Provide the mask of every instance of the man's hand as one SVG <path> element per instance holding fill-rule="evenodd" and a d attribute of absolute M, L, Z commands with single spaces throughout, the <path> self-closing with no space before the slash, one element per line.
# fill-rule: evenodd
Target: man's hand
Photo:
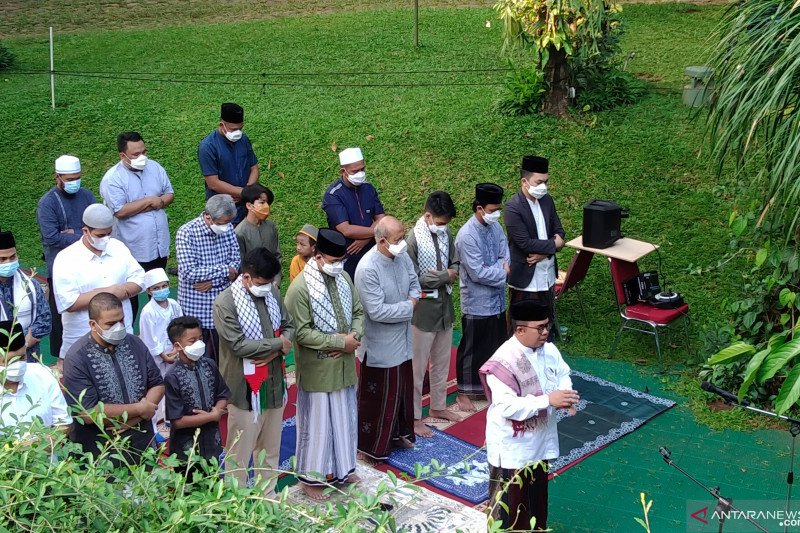
<path fill-rule="evenodd" d="M 576 390 L 558 390 L 548 394 L 549 402 L 553 407 L 566 409 L 571 408 L 579 402 L 580 398 Z"/>
<path fill-rule="evenodd" d="M 556 245 L 556 250 L 559 251 L 564 247 L 565 243 L 563 239 L 560 235 L 556 234 L 554 237 L 555 247 Z"/>
<path fill-rule="evenodd" d="M 148 198 L 147 196 L 148 202 L 148 207 L 153 210 L 158 210 L 162 208 L 163 204 L 163 203 L 160 197 L 156 196 L 149 196 Z"/>
<path fill-rule="evenodd" d="M 527 264 L 529 267 L 532 266 L 546 258 L 546 256 L 542 254 L 530 253 L 526 258 Z"/>
<path fill-rule="evenodd" d="M 238 276 L 238 272 L 233 267 L 229 266 L 229 272 L 228 276 L 230 281 L 234 281 Z"/>
<path fill-rule="evenodd" d="M 458 271 L 455 269 L 448 268 L 447 271 L 450 281 L 450 283 L 453 283 L 458 276 Z"/>
<path fill-rule="evenodd" d="M 329 354 L 330 358 L 337 359 L 344 355 L 344 352 L 340 351 L 336 350 L 338 351 L 332 351 L 326 352 Z"/>
<path fill-rule="evenodd" d="M 39 339 L 35 338 L 32 334 L 32 328 L 31 330 L 30 328 L 25 337 L 25 345 L 29 348 L 33 346 L 39 342 Z"/>
<path fill-rule="evenodd" d="M 508 263 L 504 260 L 503 263 L 503 267 L 507 275 L 510 275 L 510 267 Z"/>
<path fill-rule="evenodd" d="M 72 228 L 68 228 L 60 232 L 60 233 L 65 234 L 74 234 L 75 232 Z"/>
<path fill-rule="evenodd" d="M 283 345 L 282 346 L 281 352 L 285 355 L 289 353 L 291 351 L 292 347 L 292 342 L 286 337 L 282 335 L 280 337 L 282 340 Z"/>
<path fill-rule="evenodd" d="M 269 364 L 269 361 L 265 358 L 261 359 L 254 360 L 254 366 L 257 367 L 261 367 L 265 366 Z"/>
<path fill-rule="evenodd" d="M 158 405 L 151 402 L 146 399 L 146 397 L 138 402 L 139 407 L 139 411 L 138 416 L 143 419 L 146 420 L 152 419 L 154 415 Z"/>
<path fill-rule="evenodd" d="M 361 345 L 360 341 L 356 340 L 355 333 L 351 332 L 345 336 L 345 345 L 342 351 L 346 353 L 351 353 L 355 351 Z"/>
<path fill-rule="evenodd" d="M 410 297 L 408 299 L 412 304 L 412 308 L 413 310 L 416 306 L 419 300 L 418 298 Z"/>
<path fill-rule="evenodd" d="M 197 282 L 193 284 L 193 287 L 196 291 L 201 292 L 209 292 L 212 287 L 212 282 L 210 281 L 200 281 L 202 282 Z"/>
<path fill-rule="evenodd" d="M 359 253 L 372 239 L 355 239 L 347 248 L 347 255 L 355 255 Z"/>

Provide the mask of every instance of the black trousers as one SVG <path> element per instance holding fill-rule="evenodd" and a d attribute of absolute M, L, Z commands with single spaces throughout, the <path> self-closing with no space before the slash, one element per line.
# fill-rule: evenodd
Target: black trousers
<path fill-rule="evenodd" d="M 212 359 L 218 364 L 219 362 L 219 336 L 216 329 L 208 329 L 202 328 L 202 339 L 206 347 L 205 357 Z"/>
<path fill-rule="evenodd" d="M 49 336 L 50 349 L 50 353 L 52 357 L 58 358 L 62 346 L 63 328 L 61 315 L 58 311 L 55 299 L 55 292 L 52 278 L 48 278 L 48 283 L 49 287 L 48 294 L 48 301 L 51 312 L 52 322 L 51 332 Z"/>
<path fill-rule="evenodd" d="M 143 268 L 145 272 L 157 268 L 162 268 L 166 269 L 168 257 L 161 258 L 158 258 L 152 261 L 143 263 L 139 261 L 139 265 Z M 132 309 L 132 320 L 135 321 L 139 310 L 139 294 L 129 299 Z"/>

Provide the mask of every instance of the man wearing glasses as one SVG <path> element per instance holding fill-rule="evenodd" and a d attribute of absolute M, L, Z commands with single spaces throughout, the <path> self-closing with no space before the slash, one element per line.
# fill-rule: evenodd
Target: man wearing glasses
<path fill-rule="evenodd" d="M 490 501 L 495 502 L 497 492 L 503 493 L 500 499 L 505 506 L 498 505 L 493 508 L 491 520 L 502 522 L 503 529 L 545 531 L 547 518 L 547 481 L 546 462 L 559 456 L 556 409 L 567 409 L 572 416 L 581 397 L 571 388 L 570 369 L 555 346 L 548 341 L 551 326 L 548 307 L 545 303 L 533 300 L 521 300 L 510 305 L 513 334 L 479 370 L 489 404 L 487 413 L 486 438 L 487 455 L 490 468 Z M 536 521 L 531 528 L 532 517 Z"/>

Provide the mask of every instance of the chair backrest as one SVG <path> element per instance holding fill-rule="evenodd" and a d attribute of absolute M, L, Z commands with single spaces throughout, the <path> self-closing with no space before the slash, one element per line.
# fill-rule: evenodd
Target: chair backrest
<path fill-rule="evenodd" d="M 612 258 L 609 258 L 610 270 L 616 298 L 619 306 L 625 305 L 625 296 L 623 284 L 626 281 L 640 273 L 638 266 L 635 262 L 630 262 Z"/>
<path fill-rule="evenodd" d="M 575 286 L 584 279 L 587 274 L 590 265 L 594 254 L 590 252 L 578 250 L 572 258 L 568 267 L 564 281 L 559 293 L 559 296 L 563 295 L 566 291 Z"/>

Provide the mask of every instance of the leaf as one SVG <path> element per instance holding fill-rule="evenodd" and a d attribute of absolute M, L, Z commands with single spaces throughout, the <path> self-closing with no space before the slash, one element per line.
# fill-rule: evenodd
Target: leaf
<path fill-rule="evenodd" d="M 708 365 L 713 365 L 732 362 L 740 359 L 755 352 L 755 347 L 745 342 L 739 341 L 723 349 L 712 356 L 708 361 Z"/>
<path fill-rule="evenodd" d="M 766 260 L 768 256 L 768 251 L 765 247 L 758 250 L 755 259 L 755 265 L 757 268 L 761 267 Z"/>
<path fill-rule="evenodd" d="M 634 517 L 634 520 L 638 523 L 646 530 L 648 530 L 648 529 L 645 523 L 642 519 L 638 517 Z"/>
<path fill-rule="evenodd" d="M 800 337 L 792 340 L 772 351 L 762 366 L 758 376 L 758 382 L 762 383 L 768 379 L 772 378 L 777 372 L 785 366 L 796 356 L 800 353 Z"/>
<path fill-rule="evenodd" d="M 790 289 L 784 287 L 780 292 L 778 301 L 781 307 L 786 307 L 789 303 L 790 296 L 792 293 Z"/>
<path fill-rule="evenodd" d="M 788 375 L 775 400 L 775 406 L 778 414 L 781 415 L 795 404 L 800 396 L 800 365 L 796 365 Z"/>
<path fill-rule="evenodd" d="M 732 231 L 736 237 L 741 236 L 746 228 L 747 224 L 747 220 L 742 215 L 736 218 L 731 226 Z"/>
<path fill-rule="evenodd" d="M 738 392 L 738 398 L 741 403 L 748 390 L 754 381 L 763 362 L 772 350 L 768 347 L 760 351 L 753 356 L 748 363 L 745 369 L 744 376 L 744 380 Z"/>

